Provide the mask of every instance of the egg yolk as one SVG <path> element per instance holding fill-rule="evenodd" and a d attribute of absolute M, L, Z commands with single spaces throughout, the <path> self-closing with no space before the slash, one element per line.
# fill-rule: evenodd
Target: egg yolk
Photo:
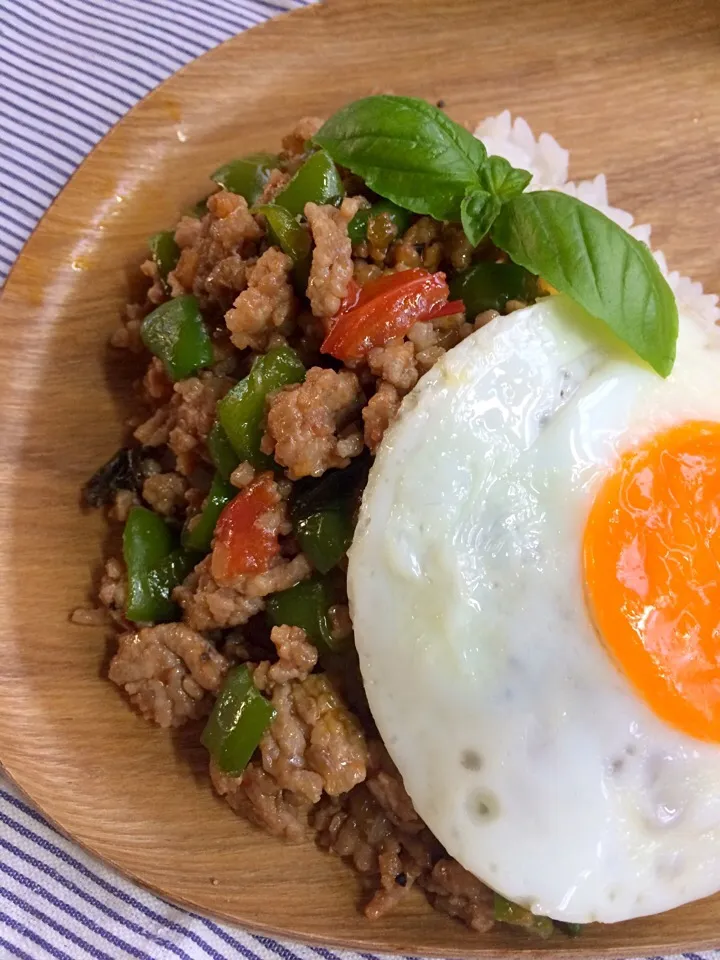
<path fill-rule="evenodd" d="M 622 456 L 618 468 L 602 483 L 593 503 L 584 536 L 583 553 L 587 598 L 597 630 L 614 659 L 653 711 L 672 726 L 702 740 L 720 741 L 720 424 L 692 421 L 667 430 Z"/>

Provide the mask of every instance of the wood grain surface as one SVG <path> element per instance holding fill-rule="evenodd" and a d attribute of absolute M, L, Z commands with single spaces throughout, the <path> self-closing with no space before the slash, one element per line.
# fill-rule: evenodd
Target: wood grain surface
<path fill-rule="evenodd" d="M 208 192 L 207 173 L 235 154 L 275 146 L 300 114 L 328 114 L 350 99 L 380 90 L 445 100 L 450 115 L 469 123 L 507 107 L 525 116 L 537 132 L 550 129 L 572 153 L 574 177 L 608 172 L 612 201 L 654 224 L 654 240 L 674 267 L 720 289 L 717 228 L 720 212 L 720 3 L 700 0 L 482 0 L 396 2 L 389 0 L 334 0 L 294 13 L 235 38 L 184 69 L 138 105 L 91 154 L 34 233 L 6 285 L 0 308 L 0 370 L 4 386 L 0 438 L 0 598 L 0 757 L 9 774 L 60 828 L 122 871 L 175 901 L 269 932 L 363 949 L 446 956 L 637 956 L 710 945 L 720 933 L 720 899 L 701 902 L 662 916 L 589 931 L 579 940 L 536 943 L 502 930 L 482 937 L 431 911 L 419 894 L 386 920 L 371 925 L 357 912 L 361 892 L 352 871 L 311 844 L 288 847 L 246 826 L 212 793 L 195 729 L 169 735 L 143 723 L 102 676 L 107 655 L 104 631 L 71 626 L 67 612 L 86 599 L 88 581 L 103 551 L 104 521 L 79 509 L 80 485 L 120 444 L 131 373 L 106 346 L 150 233 L 173 224 L 180 210 Z"/>

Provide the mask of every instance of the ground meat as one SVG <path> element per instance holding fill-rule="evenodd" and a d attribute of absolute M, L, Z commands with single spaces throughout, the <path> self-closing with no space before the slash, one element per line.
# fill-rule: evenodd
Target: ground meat
<path fill-rule="evenodd" d="M 211 760 L 210 771 L 212 783 L 219 795 L 224 797 L 233 810 L 257 826 L 268 831 L 272 835 L 294 842 L 306 839 L 312 833 L 309 823 L 309 814 L 313 806 L 297 794 L 282 789 L 274 778 L 264 771 L 260 763 L 251 760 L 241 777 L 234 778 L 222 773 Z"/>
<path fill-rule="evenodd" d="M 280 191 L 287 185 L 291 178 L 290 174 L 278 168 L 274 168 L 270 173 L 268 179 L 258 200 L 258 204 L 268 204 L 272 202 Z"/>
<path fill-rule="evenodd" d="M 117 349 L 127 349 L 134 353 L 140 353 L 145 350 L 140 331 L 142 320 L 147 313 L 149 309 L 139 304 L 128 304 L 125 309 L 125 314 L 116 328 L 110 336 L 110 345 Z"/>
<path fill-rule="evenodd" d="M 290 560 L 280 557 L 272 567 L 264 573 L 248 577 L 240 581 L 243 590 L 248 597 L 262 597 L 288 589 L 309 577 L 312 572 L 312 567 L 304 554 L 299 554 Z"/>
<path fill-rule="evenodd" d="M 325 792 L 331 796 L 337 796 L 350 790 L 365 779 L 368 753 L 364 735 L 359 723 L 342 702 L 327 674 L 313 674 L 301 682 L 293 685 L 293 695 L 296 712 L 308 728 L 309 736 L 305 758 L 309 767 L 321 775 Z"/>
<path fill-rule="evenodd" d="M 181 586 L 177 587 L 173 593 L 174 600 L 181 606 L 185 623 L 193 629 L 202 631 L 232 627 L 246 623 L 252 616 L 264 609 L 264 600 L 259 596 L 250 597 L 228 586 L 220 586 L 210 572 L 211 557 L 209 555 L 192 571 Z"/>
<path fill-rule="evenodd" d="M 324 121 L 314 116 L 308 116 L 300 119 L 291 132 L 282 138 L 283 155 L 287 158 L 291 158 L 300 156 L 304 154 L 307 142 L 318 132 Z"/>
<path fill-rule="evenodd" d="M 353 419 L 363 398 L 356 374 L 346 370 L 338 372 L 313 366 L 309 371 L 303 383 L 284 388 L 269 399 L 266 431 L 262 443 L 263 452 L 274 454 L 276 461 L 287 469 L 288 476 L 292 479 L 308 476 L 318 477 L 328 469 L 347 466 L 350 457 L 360 452 L 357 443 L 342 443 L 349 438 L 338 437 L 337 431 Z"/>
<path fill-rule="evenodd" d="M 292 259 L 275 247 L 271 247 L 263 254 L 249 273 L 248 286 L 236 299 L 233 306 L 224 316 L 233 343 L 239 349 L 251 348 L 261 352 L 267 348 L 269 334 L 278 331 L 285 333 L 290 332 L 297 302 L 289 278 L 294 264 Z"/>
<path fill-rule="evenodd" d="M 134 437 L 145 446 L 160 446 L 167 444 L 177 459 L 177 471 L 187 477 L 192 473 L 198 457 L 205 457 L 205 442 L 214 422 L 217 403 L 233 385 L 233 381 L 223 376 L 217 376 L 210 372 L 202 372 L 196 377 L 191 377 L 174 384 L 172 397 L 169 402 L 158 408 L 148 420 L 135 429 Z"/>
<path fill-rule="evenodd" d="M 438 269 L 442 251 L 439 239 L 442 226 L 439 222 L 425 216 L 418 219 L 406 232 L 400 241 L 393 246 L 394 264 L 404 269 L 421 267 L 433 271 Z"/>
<path fill-rule="evenodd" d="M 106 562 L 98 591 L 98 598 L 101 605 L 107 609 L 115 620 L 123 619 L 127 596 L 127 578 L 124 564 L 112 557 Z"/>
<path fill-rule="evenodd" d="M 154 305 L 158 305 L 167 299 L 166 287 L 160 275 L 157 264 L 152 260 L 146 260 L 140 267 L 140 271 L 151 280 L 151 285 L 146 295 L 149 302 Z"/>
<path fill-rule="evenodd" d="M 275 685 L 271 699 L 276 712 L 275 718 L 259 743 L 263 768 L 283 790 L 291 791 L 310 803 L 316 804 L 324 792 L 333 797 L 349 791 L 366 776 L 367 750 L 364 736 L 356 718 L 347 710 L 326 674 L 314 674 L 303 679 Z"/>
<path fill-rule="evenodd" d="M 112 681 L 123 688 L 144 717 L 163 727 L 178 726 L 188 720 L 206 714 L 212 702 L 207 693 L 217 694 L 228 668 L 227 660 L 201 635 L 181 624 L 169 623 L 122 634 L 118 640 L 118 650 L 110 664 L 108 675 Z"/>
<path fill-rule="evenodd" d="M 115 493 L 114 500 L 108 514 L 109 518 L 119 523 L 123 523 L 127 520 L 129 513 L 133 506 L 139 505 L 139 500 L 137 495 L 133 490 L 119 490 Z"/>
<path fill-rule="evenodd" d="M 158 357 L 152 357 L 142 381 L 142 391 L 143 399 L 150 404 L 154 402 L 169 400 L 172 396 L 173 390 L 173 383 L 170 379 L 163 363 Z"/>
<path fill-rule="evenodd" d="M 415 350 L 413 344 L 407 341 L 395 341 L 384 346 L 371 349 L 368 355 L 368 361 L 370 369 L 374 374 L 393 386 L 402 394 L 406 393 L 414 386 L 418 379 L 418 373 L 415 361 Z"/>
<path fill-rule="evenodd" d="M 251 483 L 255 476 L 255 471 L 252 465 L 248 461 L 243 461 L 234 469 L 230 476 L 230 481 L 232 485 L 239 489 L 243 489 Z"/>
<path fill-rule="evenodd" d="M 209 298 L 217 302 L 223 310 L 229 308 L 238 292 L 246 288 L 250 274 L 256 262 L 254 259 L 245 260 L 239 254 L 233 254 L 221 260 L 211 269 L 204 282 L 205 290 Z"/>
<path fill-rule="evenodd" d="M 185 478 L 174 472 L 153 474 L 146 479 L 143 485 L 142 494 L 143 498 L 154 511 L 164 516 L 171 516 L 184 508 L 186 503 L 185 494 L 187 487 L 187 482 Z"/>
<path fill-rule="evenodd" d="M 177 228 L 175 238 L 182 251 L 175 269 L 167 277 L 173 296 L 194 292 L 203 306 L 218 299 L 222 302 L 229 293 L 237 294 L 245 285 L 245 271 L 240 265 L 240 260 L 254 259 L 257 253 L 257 244 L 263 235 L 263 230 L 249 211 L 247 201 L 241 196 L 222 190 L 207 198 L 208 214 L 193 225 L 190 218 L 183 218 Z M 226 266 L 224 260 L 231 260 Z"/>
<path fill-rule="evenodd" d="M 254 672 L 254 681 L 259 690 L 270 692 L 276 685 L 286 683 L 291 680 L 304 680 L 316 665 L 318 657 L 317 648 L 309 640 L 304 630 L 299 627 L 282 625 L 274 627 L 271 632 L 271 639 L 276 649 L 278 660 L 274 663 L 263 661 L 259 663 Z"/>
<path fill-rule="evenodd" d="M 494 926 L 494 894 L 491 890 L 454 860 L 444 858 L 435 863 L 431 875 L 422 884 L 431 902 L 435 908 L 462 920 L 472 929 L 481 933 L 489 931 Z"/>
<path fill-rule="evenodd" d="M 305 215 L 311 228 L 314 244 L 307 294 L 313 314 L 318 317 L 333 317 L 339 309 L 341 301 L 347 294 L 349 283 L 353 276 L 352 248 L 347 229 L 349 223 L 361 205 L 361 199 L 356 197 L 344 199 L 339 209 L 329 205 L 319 206 L 313 203 L 306 204 Z"/>
<path fill-rule="evenodd" d="M 396 416 L 400 406 L 400 397 L 396 388 L 387 382 L 381 382 L 379 388 L 362 411 L 362 416 L 364 424 L 364 435 L 365 443 L 372 453 L 376 452 L 381 442 L 385 432 Z"/>
<path fill-rule="evenodd" d="M 196 245 L 203 235 L 203 220 L 197 217 L 187 216 L 182 216 L 176 227 L 174 235 L 175 242 L 179 246 L 181 250 Z"/>

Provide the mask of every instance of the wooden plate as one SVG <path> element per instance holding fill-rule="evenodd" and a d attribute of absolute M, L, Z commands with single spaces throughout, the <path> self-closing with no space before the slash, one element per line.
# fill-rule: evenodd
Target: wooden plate
<path fill-rule="evenodd" d="M 311 845 L 288 847 L 245 826 L 209 788 L 204 751 L 187 731 L 170 736 L 143 723 L 101 676 L 106 660 L 105 632 L 69 625 L 67 612 L 86 599 L 86 583 L 102 552 L 105 529 L 101 515 L 81 512 L 78 493 L 84 481 L 120 444 L 129 374 L 105 348 L 150 233 L 174 223 L 179 211 L 205 193 L 207 173 L 234 154 L 271 146 L 303 114 L 327 114 L 344 102 L 376 90 L 444 99 L 452 116 L 470 122 L 508 107 L 573 150 L 573 175 L 608 172 L 613 201 L 655 225 L 654 239 L 674 267 L 718 289 L 717 227 L 720 199 L 717 159 L 720 142 L 720 8 L 714 1 L 598 0 L 458 0 L 453 3 L 332 0 L 253 29 L 199 59 L 155 91 L 122 120 L 85 162 L 32 236 L 7 284 L 0 310 L 0 364 L 3 388 L 1 444 L 0 587 L 2 603 L 0 689 L 0 755 L 7 771 L 52 820 L 89 850 L 174 901 L 272 933 L 357 948 L 429 955 L 516 956 L 522 952 L 582 956 L 645 955 L 710 944 L 720 931 L 720 901 L 717 897 L 659 917 L 589 931 L 581 940 L 535 944 L 502 930 L 483 938 L 432 912 L 419 894 L 382 923 L 370 924 L 358 914 L 359 889 L 352 871 Z"/>

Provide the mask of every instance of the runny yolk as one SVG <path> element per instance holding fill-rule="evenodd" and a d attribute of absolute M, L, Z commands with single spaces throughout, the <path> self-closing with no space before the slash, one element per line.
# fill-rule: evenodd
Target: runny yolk
<path fill-rule="evenodd" d="M 655 713 L 677 729 L 704 740 L 720 741 L 720 425 L 692 420 L 653 437 L 649 442 L 622 455 L 618 468 L 604 481 L 594 500 L 585 531 L 583 547 L 587 597 L 596 628 L 618 665 Z"/>

